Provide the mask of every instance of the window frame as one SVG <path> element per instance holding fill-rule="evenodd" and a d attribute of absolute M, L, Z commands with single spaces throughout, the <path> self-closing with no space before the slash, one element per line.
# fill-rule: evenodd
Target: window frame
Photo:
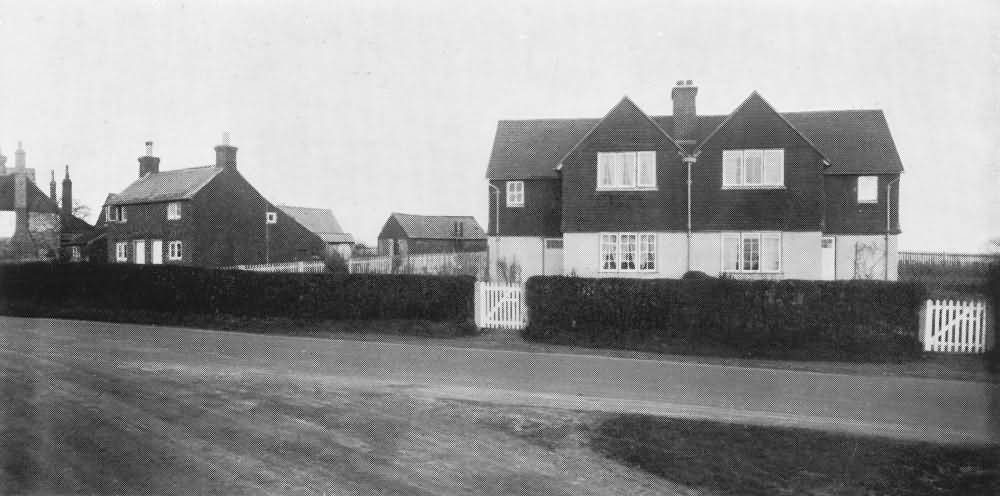
<path fill-rule="evenodd" d="M 783 233 L 779 231 L 746 231 L 742 232 L 722 232 L 720 240 L 720 273 L 781 274 L 783 270 Z M 778 268 L 772 269 L 765 267 L 764 262 L 770 258 L 765 256 L 766 240 L 773 240 L 777 240 L 777 252 L 774 257 Z M 736 269 L 730 268 L 727 264 L 726 253 L 727 239 L 736 241 Z M 746 251 L 748 241 L 756 241 L 756 258 L 752 257 L 748 259 Z M 756 261 L 757 269 L 748 269 L 748 261 Z"/>
<path fill-rule="evenodd" d="M 784 172 L 785 168 L 784 148 L 756 148 L 754 149 L 730 149 L 722 150 L 721 170 L 722 182 L 722 190 L 786 189 Z M 748 183 L 747 178 L 748 155 L 753 158 L 759 158 L 760 176 L 760 183 Z M 727 162 L 738 160 L 739 181 L 734 183 L 727 173 Z M 777 182 L 772 183 L 767 181 L 768 173 L 768 164 L 776 162 Z M 773 162 L 769 162 L 767 158 L 771 158 Z"/>
<path fill-rule="evenodd" d="M 867 176 L 857 176 L 855 185 L 856 193 L 855 197 L 856 199 L 856 204 L 863 205 L 879 204 L 879 176 L 875 175 L 869 175 Z M 869 199 L 862 200 L 862 179 L 873 181 L 872 190 L 873 196 Z"/>
<path fill-rule="evenodd" d="M 505 191 L 506 195 L 505 200 L 505 205 L 509 208 L 519 208 L 525 206 L 525 194 L 524 187 L 525 189 L 524 181 L 507 181 L 505 184 Z M 512 186 L 517 186 L 517 188 L 512 188 Z M 515 190 L 519 188 L 519 192 Z"/>
<path fill-rule="evenodd" d="M 598 252 L 599 272 L 604 273 L 656 273 L 658 269 L 657 240 L 655 232 L 600 232 L 599 237 L 599 248 Z M 612 256 L 614 267 L 607 267 L 608 255 Z M 606 249 L 612 247 L 611 252 Z M 631 268 L 624 268 L 628 264 Z M 630 262 L 625 262 L 628 257 Z"/>
<path fill-rule="evenodd" d="M 167 251 L 167 260 L 172 261 L 181 261 L 183 258 L 183 242 L 180 240 L 174 240 L 167 243 L 168 248 Z"/>
<path fill-rule="evenodd" d="M 105 217 L 107 222 L 123 223 L 127 222 L 127 210 L 125 205 L 108 205 L 106 208 Z"/>
<path fill-rule="evenodd" d="M 116 262 L 128 262 L 128 241 L 119 241 L 115 243 L 116 257 Z"/>
<path fill-rule="evenodd" d="M 642 150 L 635 151 L 597 152 L 596 175 L 596 191 L 654 191 L 658 189 L 657 177 L 656 150 Z"/>
<path fill-rule="evenodd" d="M 167 205 L 167 220 L 181 220 L 183 215 L 183 210 L 180 202 L 169 202 Z"/>

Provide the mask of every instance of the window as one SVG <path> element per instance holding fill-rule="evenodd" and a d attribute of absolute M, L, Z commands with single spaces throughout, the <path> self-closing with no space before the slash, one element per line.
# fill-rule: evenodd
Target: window
<path fill-rule="evenodd" d="M 128 262 L 128 242 L 118 242 L 115 244 L 116 254 L 116 262 Z"/>
<path fill-rule="evenodd" d="M 784 186 L 784 149 L 749 149 L 745 150 L 723 150 L 723 188 L 775 188 Z"/>
<path fill-rule="evenodd" d="M 181 204 L 178 202 L 172 202 L 168 203 L 167 212 L 167 220 L 177 220 L 181 219 Z"/>
<path fill-rule="evenodd" d="M 506 184 L 506 203 L 507 207 L 524 207 L 524 181 L 508 181 Z"/>
<path fill-rule="evenodd" d="M 81 252 L 81 248 L 78 246 L 72 246 L 71 249 L 71 261 L 75 262 L 80 261 L 82 257 Z"/>
<path fill-rule="evenodd" d="M 722 233 L 722 259 L 721 266 L 723 272 L 781 272 L 781 233 Z"/>
<path fill-rule="evenodd" d="M 106 207 L 106 220 L 109 222 L 121 222 L 123 223 L 127 221 L 127 216 L 126 207 L 123 205 L 110 205 Z"/>
<path fill-rule="evenodd" d="M 168 244 L 168 260 L 181 260 L 183 255 L 183 247 L 181 241 L 170 241 Z"/>
<path fill-rule="evenodd" d="M 601 233 L 600 242 L 601 272 L 622 271 L 631 272 L 640 271 L 656 271 L 656 239 L 654 233 Z"/>
<path fill-rule="evenodd" d="M 275 212 L 266 212 L 266 224 L 276 224 L 277 222 L 277 213 Z"/>
<path fill-rule="evenodd" d="M 642 151 L 638 152 L 598 152 L 597 175 L 598 179 L 597 190 L 620 190 L 653 189 L 657 188 L 656 177 L 656 158 L 655 151 Z"/>
<path fill-rule="evenodd" d="M 878 203 L 878 176 L 859 176 L 857 179 L 857 203 Z"/>
<path fill-rule="evenodd" d="M 563 249 L 563 239 L 545 239 L 545 249 Z"/>

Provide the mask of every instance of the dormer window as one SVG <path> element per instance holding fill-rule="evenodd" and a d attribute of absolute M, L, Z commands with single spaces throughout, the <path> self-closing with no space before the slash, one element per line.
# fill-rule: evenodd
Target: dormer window
<path fill-rule="evenodd" d="M 723 189 L 780 188 L 784 187 L 784 149 L 744 149 L 742 150 L 723 150 Z"/>
<path fill-rule="evenodd" d="M 168 203 L 167 210 L 167 220 L 178 220 L 182 218 L 181 210 L 181 206 L 180 202 L 172 202 Z"/>
<path fill-rule="evenodd" d="M 106 208 L 106 220 L 109 222 L 116 222 L 123 223 L 127 221 L 127 213 L 126 206 L 122 205 L 108 205 Z"/>
<path fill-rule="evenodd" d="M 506 205 L 509 207 L 524 207 L 524 181 L 508 181 L 506 184 Z"/>
<path fill-rule="evenodd" d="M 598 152 L 597 157 L 597 190 L 647 190 L 656 189 L 656 158 L 655 151 L 640 151 L 638 152 Z"/>

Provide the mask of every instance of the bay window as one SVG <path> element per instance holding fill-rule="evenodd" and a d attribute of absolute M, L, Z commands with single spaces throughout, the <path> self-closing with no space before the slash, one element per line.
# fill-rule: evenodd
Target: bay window
<path fill-rule="evenodd" d="M 600 238 L 600 266 L 602 272 L 628 272 L 645 271 L 650 272 L 656 270 L 656 238 L 654 233 L 601 233 Z"/>
<path fill-rule="evenodd" d="M 781 233 L 764 233 L 747 232 L 743 233 L 722 233 L 722 272 L 754 272 L 775 273 L 781 271 Z"/>

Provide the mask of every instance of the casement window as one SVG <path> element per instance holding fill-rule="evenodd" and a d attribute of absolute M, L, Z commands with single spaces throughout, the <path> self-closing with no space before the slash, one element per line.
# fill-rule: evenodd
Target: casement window
<path fill-rule="evenodd" d="M 775 273 L 781 271 L 781 233 L 722 233 L 722 272 L 756 272 Z"/>
<path fill-rule="evenodd" d="M 177 220 L 181 219 L 182 215 L 181 204 L 180 202 L 172 202 L 167 204 L 167 220 Z"/>
<path fill-rule="evenodd" d="M 731 189 L 742 188 L 777 188 L 784 187 L 784 149 L 748 149 L 744 150 L 723 150 L 723 188 Z"/>
<path fill-rule="evenodd" d="M 598 152 L 597 157 L 597 190 L 629 190 L 652 189 L 657 188 L 656 175 L 656 151 L 640 151 L 638 152 Z"/>
<path fill-rule="evenodd" d="M 183 248 L 182 241 L 170 241 L 168 244 L 168 260 L 181 260 L 183 256 Z"/>
<path fill-rule="evenodd" d="M 71 249 L 71 261 L 72 261 L 76 262 L 81 260 L 82 258 L 81 248 L 78 246 L 72 246 Z"/>
<path fill-rule="evenodd" d="M 878 176 L 859 176 L 857 179 L 857 203 L 878 203 Z"/>
<path fill-rule="evenodd" d="M 128 262 L 128 242 L 115 242 L 116 258 L 116 262 Z"/>
<path fill-rule="evenodd" d="M 524 194 L 524 181 L 508 181 L 506 184 L 506 203 L 507 207 L 523 207 L 525 203 Z"/>
<path fill-rule="evenodd" d="M 656 271 L 656 238 L 654 233 L 601 233 L 600 238 L 600 267 L 602 272 L 621 272 Z"/>
<path fill-rule="evenodd" d="M 106 220 L 109 222 L 121 222 L 123 223 L 127 221 L 127 211 L 125 205 L 107 205 L 106 208 Z"/>

